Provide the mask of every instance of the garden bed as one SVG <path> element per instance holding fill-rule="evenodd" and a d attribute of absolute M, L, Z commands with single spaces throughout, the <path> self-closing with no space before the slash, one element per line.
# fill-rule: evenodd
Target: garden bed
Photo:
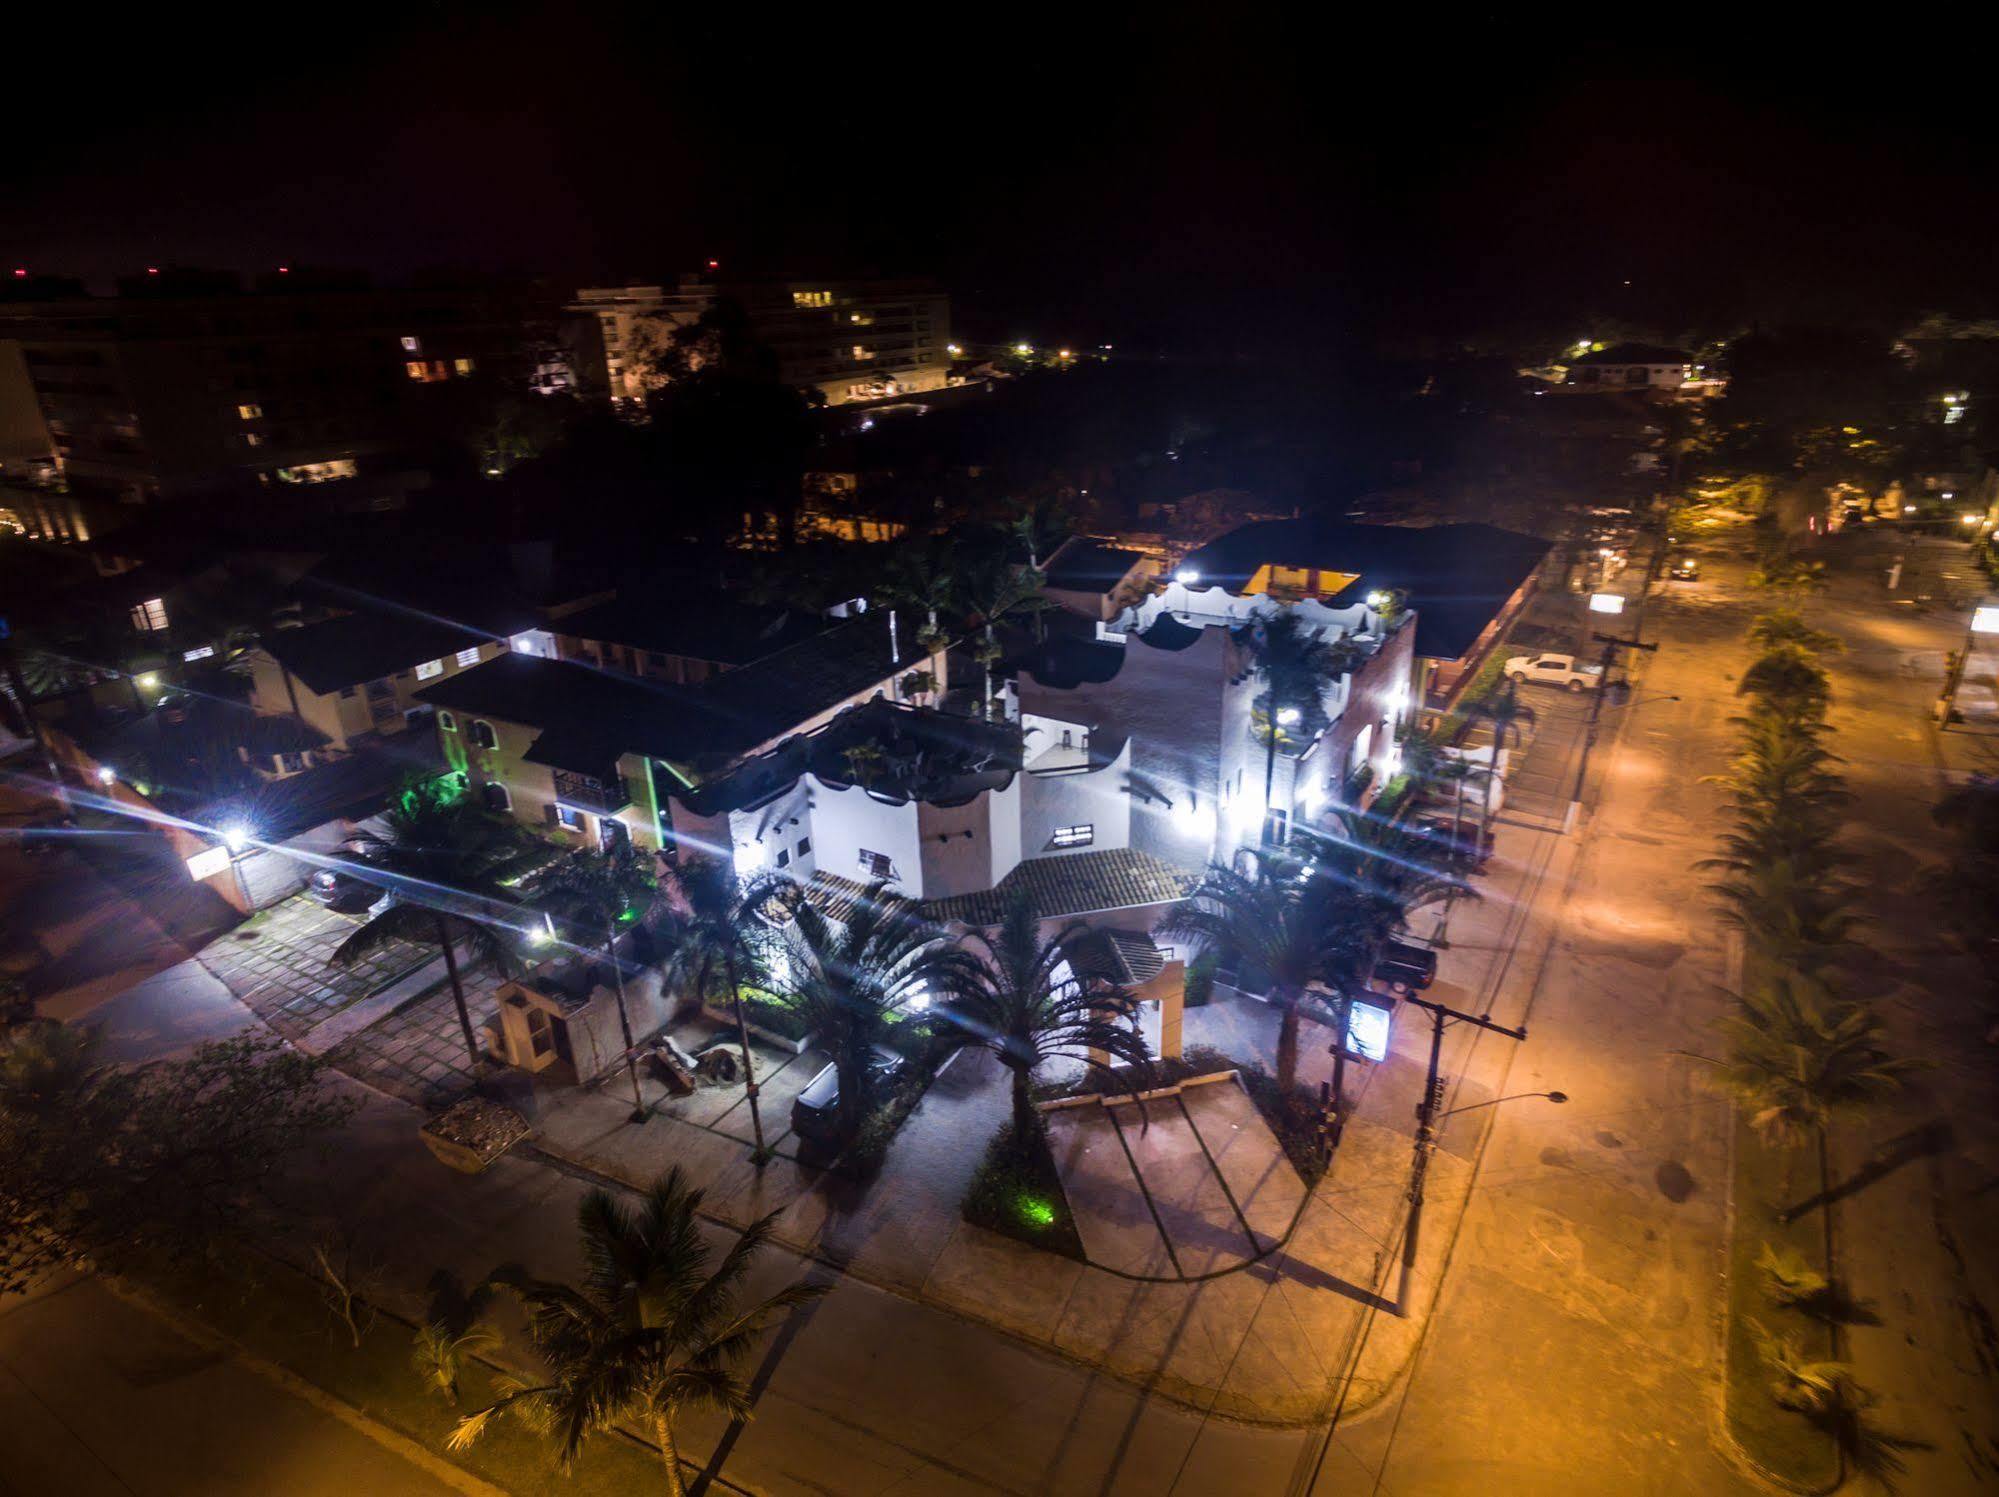
<path fill-rule="evenodd" d="M 1293 1087 L 1288 1097 L 1280 1092 L 1274 1077 L 1254 1063 L 1238 1069 L 1238 1080 L 1279 1143 L 1291 1164 L 1309 1189 L 1323 1176 L 1328 1165 L 1321 1146 L 1320 1103 L 1316 1092 L 1301 1084 Z"/>
<path fill-rule="evenodd" d="M 1816 1190 L 1818 1176 L 1809 1150 L 1790 1151 L 1767 1144 L 1737 1111 L 1734 1123 L 1727 1285 L 1725 1416 L 1729 1436 L 1752 1463 L 1781 1484 L 1805 1492 L 1827 1492 L 1840 1480 L 1840 1459 L 1834 1435 L 1800 1413 L 1780 1406 L 1772 1393 L 1773 1373 L 1760 1350 L 1757 1323 L 1774 1333 L 1798 1336 L 1813 1359 L 1830 1359 L 1834 1352 L 1831 1326 L 1797 1309 L 1776 1305 L 1766 1295 L 1758 1262 L 1765 1244 L 1798 1252 L 1822 1274 L 1827 1271 L 1828 1253 L 1823 1213 L 1815 1210 L 1786 1225 L 1776 1217 L 1783 1204 Z"/>
<path fill-rule="evenodd" d="M 1011 1118 L 995 1133 L 961 1203 L 961 1214 L 968 1223 L 1079 1261 L 1088 1262 L 1049 1144 L 1045 1123 L 1035 1114 L 1033 1136 L 1024 1141 L 1017 1138 Z"/>
<path fill-rule="evenodd" d="M 810 1046 L 814 1037 L 797 1011 L 772 994 L 745 988 L 742 997 L 743 1021 L 750 1034 L 777 1049 L 800 1055 Z M 703 1017 L 731 1031 L 736 1028 L 736 1017 L 732 1011 L 703 1002 L 700 1011 Z"/>
<path fill-rule="evenodd" d="M 531 1133 L 530 1126 L 518 1112 L 500 1103 L 476 1096 L 466 1098 L 424 1123 L 419 1131 L 425 1144 L 440 1161 L 453 1168 L 469 1174 L 478 1174 Z"/>

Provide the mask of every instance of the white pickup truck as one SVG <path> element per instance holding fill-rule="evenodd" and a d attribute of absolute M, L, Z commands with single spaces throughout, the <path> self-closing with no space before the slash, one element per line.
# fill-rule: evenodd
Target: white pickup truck
<path fill-rule="evenodd" d="M 1505 662 L 1504 673 L 1513 682 L 1563 687 L 1572 693 L 1596 689 L 1600 684 L 1603 668 L 1598 664 L 1579 663 L 1574 656 L 1567 654 L 1545 653 L 1510 658 Z"/>

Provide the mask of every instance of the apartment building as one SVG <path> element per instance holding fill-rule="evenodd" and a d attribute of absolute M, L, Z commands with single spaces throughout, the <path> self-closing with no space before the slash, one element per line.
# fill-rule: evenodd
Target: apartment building
<path fill-rule="evenodd" d="M 683 276 L 674 285 L 633 285 L 582 289 L 569 310 L 595 320 L 602 351 L 602 383 L 615 402 L 640 401 L 658 382 L 651 362 L 674 328 L 693 323 L 717 299 L 729 298 L 744 308 L 756 338 L 776 353 L 780 378 L 793 386 L 818 389 L 829 404 L 889 398 L 944 388 L 951 363 L 949 303 L 947 294 L 921 280 L 733 276 L 713 271 Z"/>
<path fill-rule="evenodd" d="M 359 508 L 393 507 L 428 479 L 425 470 L 455 387 L 485 377 L 553 387 L 551 340 L 558 309 L 530 287 L 375 289 L 355 281 L 272 274 L 247 287 L 232 275 L 172 271 L 127 278 L 116 295 L 0 302 L 0 340 L 15 344 L 70 490 L 80 495 L 127 503 L 233 491 Z"/>

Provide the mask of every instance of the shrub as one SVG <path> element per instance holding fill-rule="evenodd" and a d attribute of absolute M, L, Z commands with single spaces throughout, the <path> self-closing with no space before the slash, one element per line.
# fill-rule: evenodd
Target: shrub
<path fill-rule="evenodd" d="M 1211 947 L 1202 950 L 1187 966 L 1183 992 L 1183 1007 L 1190 1009 L 1204 1006 L 1211 1002 L 1219 958 L 1217 952 Z"/>
<path fill-rule="evenodd" d="M 1323 1176 L 1327 1163 L 1322 1145 L 1321 1108 L 1317 1095 L 1305 1085 L 1295 1085 L 1288 1094 L 1281 1092 L 1275 1079 L 1258 1064 L 1240 1067 L 1237 1074 L 1253 1104 L 1273 1131 L 1291 1164 L 1309 1187 Z"/>
<path fill-rule="evenodd" d="M 804 1017 L 796 1008 L 780 997 L 767 991 L 745 987 L 741 991 L 743 1015 L 747 1021 L 772 1033 L 794 1041 L 805 1039 L 808 1032 Z"/>
<path fill-rule="evenodd" d="M 965 1221 L 1039 1248 L 1086 1262 L 1087 1258 L 1051 1153 L 1044 1119 L 1036 1112 L 1030 1137 L 1017 1137 L 1011 1118 L 994 1135 L 960 1205 Z"/>

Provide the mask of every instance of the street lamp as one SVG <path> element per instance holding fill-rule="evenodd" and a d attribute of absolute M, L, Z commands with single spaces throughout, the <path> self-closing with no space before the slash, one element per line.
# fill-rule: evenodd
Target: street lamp
<path fill-rule="evenodd" d="M 1566 1103 L 1569 1099 L 1567 1094 L 1559 1090 L 1513 1094 L 1463 1106 L 1439 1114 L 1438 1121 L 1469 1111 L 1498 1105 L 1505 1102 L 1536 1098 L 1544 1098 L 1557 1105 Z"/>

